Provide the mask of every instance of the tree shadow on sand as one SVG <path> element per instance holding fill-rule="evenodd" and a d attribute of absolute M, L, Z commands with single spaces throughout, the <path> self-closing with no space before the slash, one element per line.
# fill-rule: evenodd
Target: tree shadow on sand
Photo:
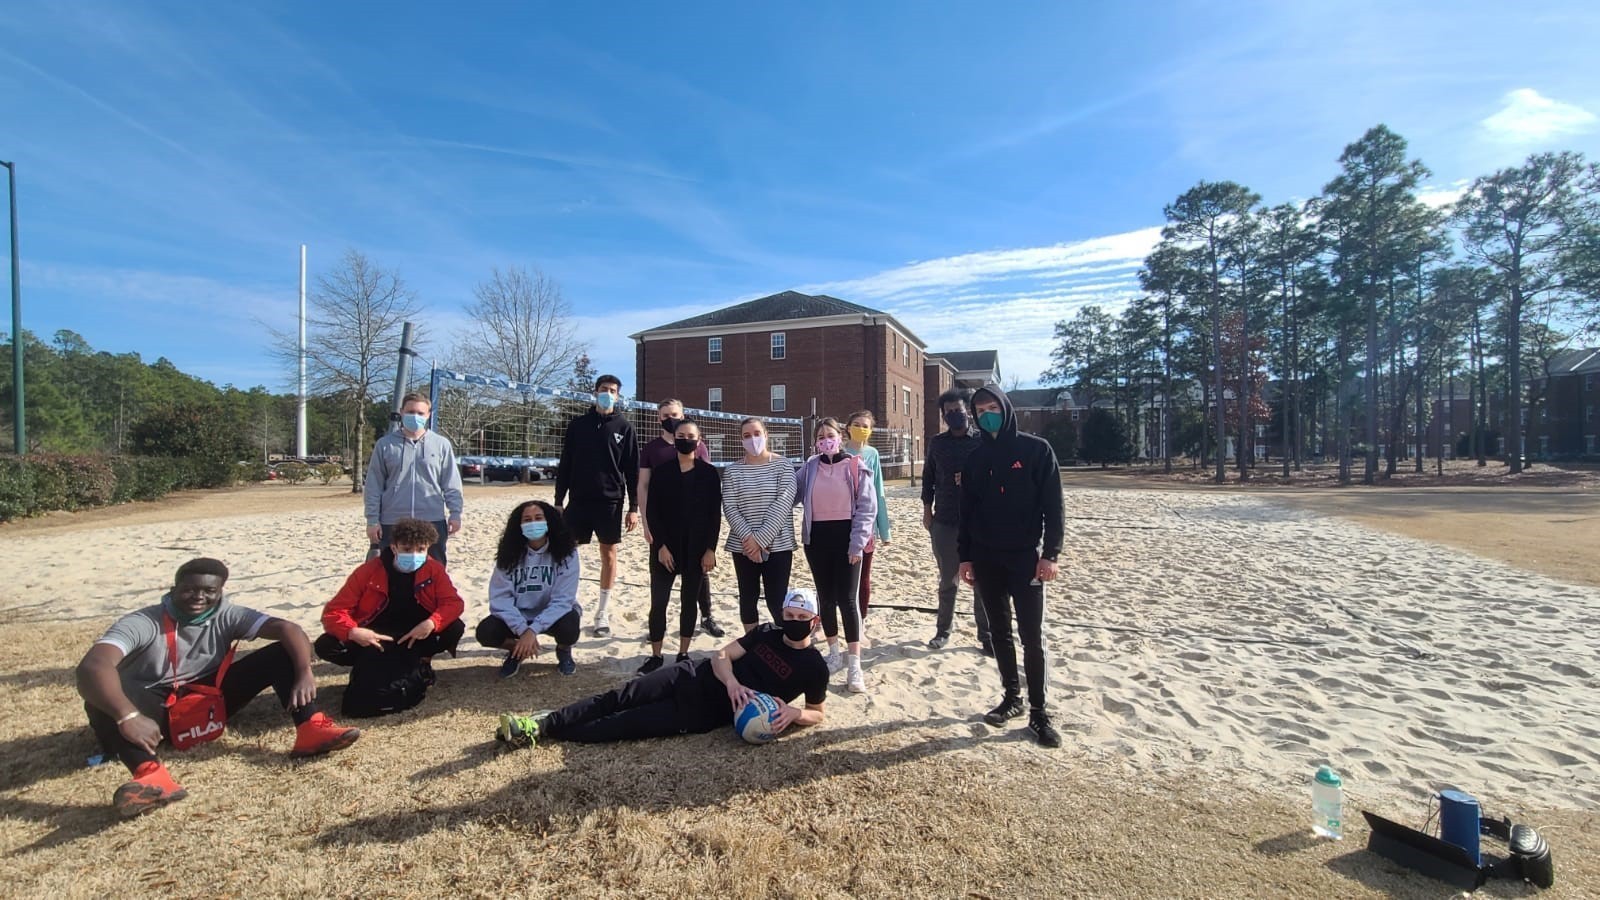
<path fill-rule="evenodd" d="M 387 813 L 358 819 L 324 830 L 314 841 L 321 847 L 403 842 L 441 829 L 454 830 L 465 824 L 490 820 L 511 821 L 536 832 L 549 829 L 556 820 L 579 821 L 592 813 L 625 808 L 639 813 L 721 806 L 736 797 L 802 787 L 812 782 L 872 772 L 986 744 L 1024 739 L 1023 730 L 962 736 L 930 735 L 926 730 L 970 723 L 980 732 L 974 721 L 946 717 L 910 723 L 895 732 L 917 732 L 891 748 L 861 750 L 833 746 L 886 733 L 882 725 L 829 729 L 825 726 L 757 748 L 744 745 L 726 728 L 707 734 L 598 745 L 562 743 L 514 751 L 499 750 L 493 741 L 466 749 L 459 759 L 417 771 L 412 781 L 445 777 L 494 759 L 503 753 L 560 754 L 561 768 L 519 778 L 491 793 L 461 804 L 426 810 L 426 814 L 403 816 Z"/>

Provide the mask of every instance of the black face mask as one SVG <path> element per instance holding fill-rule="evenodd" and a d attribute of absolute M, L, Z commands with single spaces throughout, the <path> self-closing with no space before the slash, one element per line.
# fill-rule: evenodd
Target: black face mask
<path fill-rule="evenodd" d="M 698 440 L 689 438 L 675 438 L 674 445 L 678 453 L 688 455 L 693 454 L 698 446 Z"/>
<path fill-rule="evenodd" d="M 951 430 L 965 430 L 969 422 L 969 418 L 965 411 L 956 410 L 944 412 L 944 420 Z"/>
<path fill-rule="evenodd" d="M 793 642 L 798 643 L 806 639 L 812 633 L 812 624 L 810 620 L 802 620 L 784 619 L 780 623 L 786 638 Z"/>
<path fill-rule="evenodd" d="M 669 418 L 661 420 L 661 426 L 663 431 L 669 434 L 675 433 L 678 426 L 683 420 L 679 418 Z"/>

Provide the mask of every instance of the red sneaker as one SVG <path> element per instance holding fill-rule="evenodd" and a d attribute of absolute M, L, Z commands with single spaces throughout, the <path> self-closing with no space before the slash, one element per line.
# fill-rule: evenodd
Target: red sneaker
<path fill-rule="evenodd" d="M 168 770 L 158 761 L 150 761 L 142 764 L 134 771 L 132 780 L 121 785 L 114 793 L 113 804 L 119 815 L 125 818 L 135 816 L 187 797 L 187 791 L 175 781 Z"/>
<path fill-rule="evenodd" d="M 290 757 L 305 757 L 323 754 L 345 748 L 354 743 L 361 735 L 360 728 L 345 728 L 337 725 L 324 713 L 318 712 L 297 727 L 297 734 L 294 746 L 290 753 Z"/>

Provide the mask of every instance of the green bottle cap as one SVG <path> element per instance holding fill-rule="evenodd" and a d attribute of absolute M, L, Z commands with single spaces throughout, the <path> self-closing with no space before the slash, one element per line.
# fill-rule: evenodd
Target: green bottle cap
<path fill-rule="evenodd" d="M 1338 774 L 1329 766 L 1323 765 L 1318 770 L 1314 779 L 1323 784 L 1338 787 L 1342 787 L 1342 780 Z"/>

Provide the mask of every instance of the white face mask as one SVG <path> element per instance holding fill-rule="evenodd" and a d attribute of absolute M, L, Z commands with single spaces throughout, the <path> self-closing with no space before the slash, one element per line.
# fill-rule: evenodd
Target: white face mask
<path fill-rule="evenodd" d="M 763 434 L 750 437 L 746 437 L 742 439 L 743 446 L 748 454 L 753 455 L 759 455 L 764 452 L 766 444 L 766 438 Z"/>

